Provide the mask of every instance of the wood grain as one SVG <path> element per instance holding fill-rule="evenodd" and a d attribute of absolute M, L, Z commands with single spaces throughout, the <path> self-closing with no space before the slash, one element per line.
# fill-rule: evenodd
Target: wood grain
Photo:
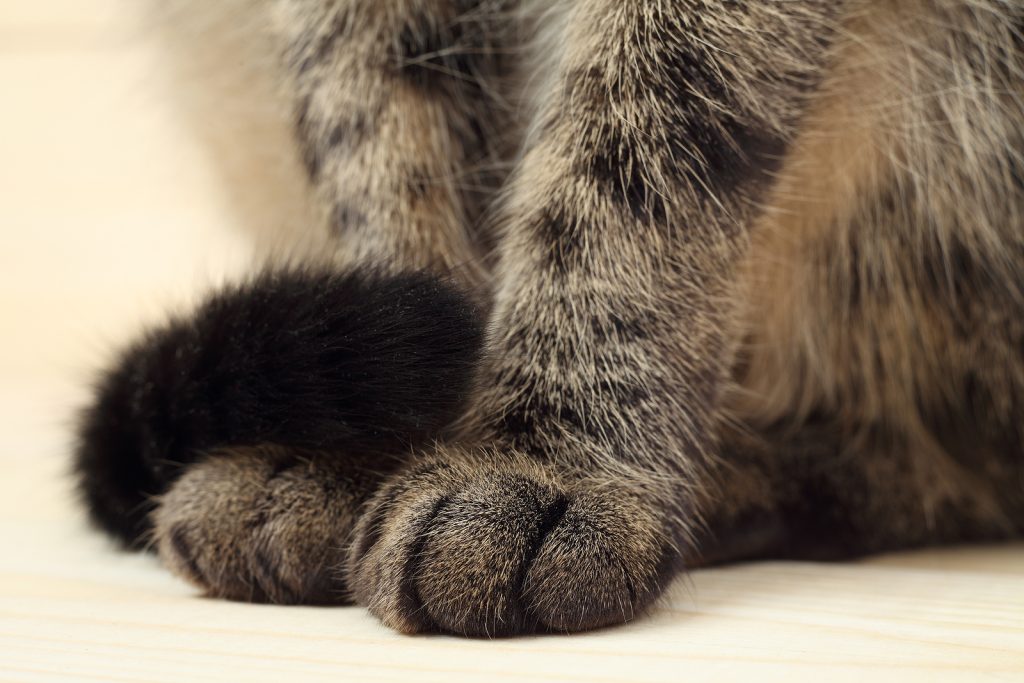
<path fill-rule="evenodd" d="M 183 129 L 151 77 L 160 62 L 154 48 L 132 30 L 123 0 L 8 0 L 0 5 L 0 151 L 0 321 L 0 415 L 0 680 L 203 681 L 207 680 L 454 681 L 509 680 L 552 681 L 1024 681 L 1024 546 L 941 550 L 888 556 L 854 564 L 767 563 L 697 572 L 678 582 L 654 612 L 630 626 L 582 635 L 491 641 L 399 636 L 382 628 L 360 608 L 284 608 L 206 600 L 162 570 L 153 557 L 123 554 L 83 525 L 66 472 L 70 420 L 83 398 L 89 373 L 112 345 L 217 280 L 241 269 L 252 255 L 202 151 Z"/>

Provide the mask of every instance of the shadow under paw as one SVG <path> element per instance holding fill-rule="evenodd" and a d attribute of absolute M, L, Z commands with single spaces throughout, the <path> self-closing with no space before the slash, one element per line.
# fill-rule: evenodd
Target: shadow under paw
<path fill-rule="evenodd" d="M 388 625 L 404 632 L 443 631 L 473 636 L 497 637 L 540 631 L 578 631 L 629 621 L 658 595 L 670 576 L 674 558 L 656 510 L 643 507 L 636 498 L 622 491 L 559 481 L 532 463 L 508 461 L 494 466 L 494 458 L 472 460 L 462 457 L 422 463 L 399 474 L 378 492 L 359 524 L 350 559 L 350 579 L 355 597 Z"/>
<path fill-rule="evenodd" d="M 161 500 L 153 515 L 155 540 L 162 560 L 172 571 L 204 589 L 211 596 L 236 600 L 290 604 L 339 604 L 347 601 L 347 588 L 343 573 L 345 555 L 359 506 L 376 483 L 356 477 L 351 469 L 322 454 L 300 455 L 273 447 L 226 450 L 190 467 Z"/>

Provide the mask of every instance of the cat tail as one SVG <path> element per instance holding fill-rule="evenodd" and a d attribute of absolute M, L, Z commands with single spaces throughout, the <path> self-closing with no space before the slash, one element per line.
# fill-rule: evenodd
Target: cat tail
<path fill-rule="evenodd" d="M 459 288 L 428 273 L 387 274 L 362 268 L 339 273 L 324 268 L 294 267 L 269 269 L 213 293 L 192 312 L 150 330 L 121 353 L 96 384 L 92 402 L 80 416 L 73 467 L 79 489 L 93 522 L 130 546 L 141 546 L 148 536 L 150 499 L 168 488 L 186 464 L 221 446 L 270 443 L 299 448 L 336 451 L 339 456 L 397 455 L 438 434 L 461 414 L 482 349 L 481 313 Z"/>

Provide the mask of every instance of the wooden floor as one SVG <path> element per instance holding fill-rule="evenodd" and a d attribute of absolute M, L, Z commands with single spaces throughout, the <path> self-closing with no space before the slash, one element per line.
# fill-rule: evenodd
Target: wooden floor
<path fill-rule="evenodd" d="M 526 680 L 535 681 L 975 681 L 1024 681 L 1024 547 L 958 549 L 893 556 L 847 565 L 772 563 L 698 572 L 675 585 L 656 611 L 630 626 L 577 636 L 488 641 L 397 636 L 358 608 L 284 608 L 206 600 L 162 570 L 153 557 L 122 554 L 85 526 L 73 502 L 66 469 L 72 411 L 83 399 L 91 368 L 102 362 L 111 346 L 207 284 L 244 266 L 251 247 L 233 222 L 203 153 L 151 83 L 158 61 L 150 44 L 129 30 L 115 0 L 1 0 L 0 10 L 0 462 L 0 681 L 74 680 L 181 681 L 223 680 L 438 681 Z"/>

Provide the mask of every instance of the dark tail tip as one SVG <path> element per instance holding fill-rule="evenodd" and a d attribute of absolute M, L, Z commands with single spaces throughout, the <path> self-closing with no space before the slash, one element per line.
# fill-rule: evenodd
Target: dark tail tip
<path fill-rule="evenodd" d="M 387 275 L 363 269 L 341 273 L 294 268 L 267 271 L 242 284 L 230 286 L 210 296 L 191 316 L 178 318 L 150 331 L 123 352 L 98 383 L 93 401 L 81 417 L 74 463 L 82 494 L 94 522 L 131 546 L 139 544 L 148 530 L 148 497 L 164 492 L 182 467 L 204 451 L 221 446 L 269 442 L 306 449 L 329 449 L 361 456 L 394 452 L 432 437 L 459 416 L 468 394 L 483 343 L 480 313 L 457 288 L 425 273 Z"/>

